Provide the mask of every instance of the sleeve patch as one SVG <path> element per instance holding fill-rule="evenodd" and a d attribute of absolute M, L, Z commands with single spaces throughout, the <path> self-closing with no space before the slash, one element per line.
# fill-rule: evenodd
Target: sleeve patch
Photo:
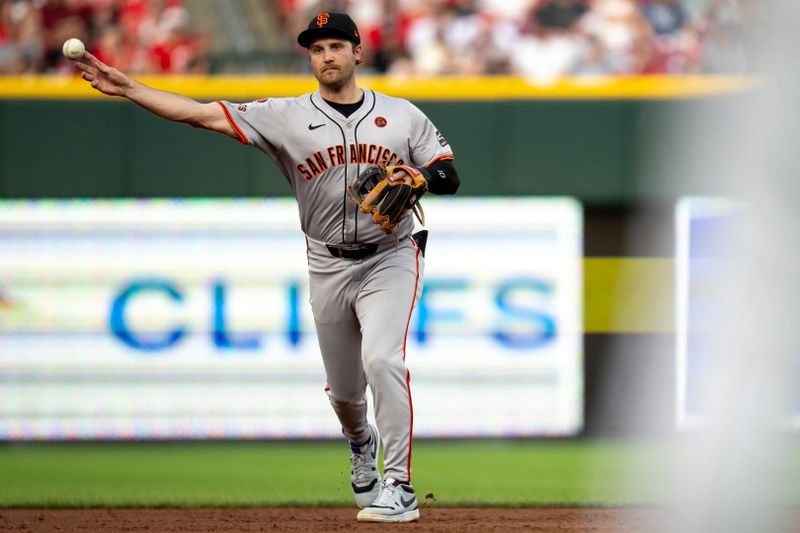
<path fill-rule="evenodd" d="M 443 148 L 449 144 L 446 138 L 444 137 L 440 131 L 436 131 L 436 136 L 439 143 Z"/>

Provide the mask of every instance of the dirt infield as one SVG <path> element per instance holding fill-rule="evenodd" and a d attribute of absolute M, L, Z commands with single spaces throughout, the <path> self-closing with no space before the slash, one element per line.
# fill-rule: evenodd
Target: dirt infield
<path fill-rule="evenodd" d="M 253 508 L 249 509 L 98 509 L 68 510 L 0 509 L 0 531 L 90 531 L 150 531 L 163 532 L 186 531 L 198 532 L 223 531 L 385 531 L 387 527 L 418 531 L 588 531 L 595 532 L 650 531 L 663 528 L 663 512 L 656 509 L 630 508 L 550 508 L 528 509 L 466 508 L 428 508 L 422 510 L 422 521 L 412 524 L 389 525 L 360 523 L 355 520 L 356 510 L 341 508 Z M 787 531 L 797 531 L 800 524 L 800 511 L 786 512 L 783 522 Z"/>
<path fill-rule="evenodd" d="M 147 531 L 154 532 L 191 531 L 195 532 L 218 531 L 376 531 L 391 528 L 418 531 L 578 531 L 605 532 L 639 530 L 650 531 L 663 525 L 663 512 L 655 509 L 627 508 L 623 509 L 549 508 L 532 509 L 428 508 L 422 509 L 422 521 L 415 524 L 390 525 L 358 523 L 355 519 L 356 510 L 344 508 L 253 508 L 249 509 L 103 509 L 67 510 L 0 509 L 0 531 Z M 786 513 L 785 523 L 788 531 L 797 531 L 793 525 L 800 525 L 800 511 Z"/>

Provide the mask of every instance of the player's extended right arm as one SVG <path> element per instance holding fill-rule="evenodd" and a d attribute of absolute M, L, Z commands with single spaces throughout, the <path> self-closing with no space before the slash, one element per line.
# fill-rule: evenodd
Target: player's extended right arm
<path fill-rule="evenodd" d="M 221 106 L 216 103 L 201 103 L 179 94 L 154 89 L 132 79 L 120 71 L 103 63 L 90 53 L 85 51 L 84 57 L 89 63 L 75 62 L 76 68 L 80 71 L 83 79 L 90 82 L 93 88 L 107 95 L 125 97 L 151 112 L 163 118 L 222 133 L 239 140 L 239 136 L 227 119 Z"/>

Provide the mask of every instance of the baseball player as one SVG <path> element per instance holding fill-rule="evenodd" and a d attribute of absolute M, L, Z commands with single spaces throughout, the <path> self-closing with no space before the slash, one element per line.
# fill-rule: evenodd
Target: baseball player
<path fill-rule="evenodd" d="M 389 167 L 380 197 L 387 198 L 397 190 L 417 184 L 435 194 L 453 194 L 460 185 L 449 144 L 424 114 L 407 101 L 359 88 L 354 74 L 363 57 L 358 28 L 347 14 L 323 12 L 314 17 L 296 41 L 307 49 L 311 68 L 320 86 L 316 92 L 292 98 L 267 98 L 243 104 L 224 102 L 200 103 L 183 96 L 147 87 L 86 53 L 84 63 L 76 63 L 83 79 L 104 94 L 125 97 L 160 117 L 219 132 L 259 149 L 272 159 L 289 182 L 298 202 L 302 228 L 307 240 L 311 304 L 327 379 L 326 392 L 350 445 L 352 492 L 359 508 L 358 521 L 405 522 L 419 520 L 418 504 L 411 483 L 413 413 L 409 373 L 405 365 L 406 339 L 411 314 L 423 288 L 424 240 L 411 237 L 414 224 L 409 209 L 395 221 L 360 206 L 348 197 L 348 192 L 367 169 Z M 372 391 L 377 429 L 367 422 L 366 384 Z M 382 441 L 384 456 L 384 477 L 379 474 L 377 456 Z"/>

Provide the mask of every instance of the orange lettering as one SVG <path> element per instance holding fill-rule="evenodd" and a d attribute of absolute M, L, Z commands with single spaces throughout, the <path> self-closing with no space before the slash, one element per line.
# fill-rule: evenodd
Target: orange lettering
<path fill-rule="evenodd" d="M 306 162 L 311 171 L 314 176 L 319 175 L 320 171 L 311 159 L 312 158 L 306 158 Z"/>
<path fill-rule="evenodd" d="M 320 168 L 320 172 L 321 172 L 328 169 L 328 166 L 321 152 L 317 151 L 314 155 L 315 158 Z"/>
<path fill-rule="evenodd" d="M 386 148 L 382 148 L 379 153 L 378 162 L 380 164 L 386 166 L 388 166 L 388 159 L 390 154 L 390 150 Z"/>
<path fill-rule="evenodd" d="M 335 160 L 335 152 L 334 154 L 335 147 L 331 146 L 327 147 L 327 151 L 331 167 L 335 167 L 337 164 Z"/>

